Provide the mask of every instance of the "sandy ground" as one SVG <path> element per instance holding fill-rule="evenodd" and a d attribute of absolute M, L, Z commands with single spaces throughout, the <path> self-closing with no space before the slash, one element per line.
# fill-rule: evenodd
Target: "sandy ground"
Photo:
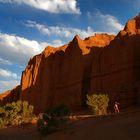
<path fill-rule="evenodd" d="M 137 110 L 130 111 L 130 109 L 125 111 L 124 113 L 120 113 L 119 115 L 113 115 L 97 117 L 87 118 L 83 120 L 73 122 L 60 131 L 54 133 L 46 137 L 41 137 L 39 133 L 37 132 L 36 127 L 35 125 L 28 125 L 24 126 L 1 129 L 0 130 L 0 140 L 50 140 L 140 140 L 140 108 L 135 109 Z"/>

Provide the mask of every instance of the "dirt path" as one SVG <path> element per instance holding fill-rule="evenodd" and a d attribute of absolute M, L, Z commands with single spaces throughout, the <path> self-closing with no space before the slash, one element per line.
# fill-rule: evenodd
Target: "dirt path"
<path fill-rule="evenodd" d="M 46 140 L 140 140 L 140 132 L 139 134 L 140 126 L 140 112 L 131 113 L 128 113 L 120 115 L 104 117 L 102 117 L 95 119 L 90 119 L 79 122 L 76 124 L 70 127 L 72 128 L 67 128 L 67 129 L 49 136 L 48 137 Z M 45 138 L 43 139 L 45 140 Z"/>
<path fill-rule="evenodd" d="M 73 123 L 66 128 L 53 134 L 46 137 L 41 138 L 39 134 L 36 130 L 36 127 L 31 125 L 25 126 L 16 127 L 12 128 L 0 129 L 0 140 L 49 140 L 140 140 L 140 132 L 139 134 L 140 126 L 140 111 L 135 111 L 130 113 L 130 112 L 119 114 L 121 115 L 113 115 L 111 116 L 91 118 L 83 120 L 78 121 L 74 123 Z"/>

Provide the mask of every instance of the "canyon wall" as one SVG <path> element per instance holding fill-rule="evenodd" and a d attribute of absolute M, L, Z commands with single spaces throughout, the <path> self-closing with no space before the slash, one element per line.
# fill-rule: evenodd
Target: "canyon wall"
<path fill-rule="evenodd" d="M 41 54 L 37 55 L 30 60 L 25 70 L 23 71 L 21 79 L 21 84 L 18 89 L 13 96 L 9 96 L 11 97 L 6 99 L 10 101 L 15 94 L 16 98 L 13 99 L 19 99 L 26 100 L 35 107 L 35 112 L 41 112 L 45 111 L 50 107 L 60 104 L 64 104 L 73 110 L 80 109 L 86 105 L 86 94 L 105 93 L 109 95 L 110 101 L 110 106 L 112 106 L 113 102 L 116 101 L 120 102 L 121 107 L 126 107 L 133 104 L 140 103 L 140 73 L 139 75 L 140 69 L 140 14 L 134 18 L 128 21 L 126 25 L 123 30 L 119 32 L 117 36 L 110 35 L 104 34 L 96 34 L 83 40 L 82 40 L 77 36 L 69 43 L 65 45 L 58 48 L 54 48 L 50 46 L 45 49 Z"/>
<path fill-rule="evenodd" d="M 89 89 L 88 85 L 88 76 L 91 71 L 91 64 L 94 54 L 94 53 L 102 48 L 93 47 L 93 45 L 103 47 L 109 44 L 110 41 L 114 39 L 114 36 L 105 34 L 98 35 L 82 40 L 76 35 L 73 40 L 67 45 L 57 48 L 47 47 L 41 54 L 34 57 L 29 63 L 22 75 L 21 84 L 21 100 L 27 100 L 34 105 L 37 112 L 43 111 L 52 106 L 60 104 L 64 104 L 71 108 L 75 110 L 80 109 L 82 104 L 84 104 L 83 100 Z M 92 47 L 93 48 L 92 52 L 91 51 Z"/>
<path fill-rule="evenodd" d="M 140 16 L 138 16 L 133 19 L 129 21 L 128 22 L 125 27 L 124 30 L 119 32 L 119 33 L 111 43 L 97 56 L 97 60 L 93 61 L 92 75 L 91 86 L 91 93 L 94 93 L 95 91 L 100 92 L 108 93 L 112 103 L 116 100 L 120 102 L 122 106 L 122 107 L 126 107 L 130 105 L 135 104 L 139 102 L 139 87 L 140 73 L 139 75 L 140 69 L 140 20 Z"/>

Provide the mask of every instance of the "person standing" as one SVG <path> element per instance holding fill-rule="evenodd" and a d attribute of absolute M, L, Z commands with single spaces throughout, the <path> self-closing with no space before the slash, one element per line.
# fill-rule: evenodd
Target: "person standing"
<path fill-rule="evenodd" d="M 119 103 L 115 101 L 114 106 L 114 110 L 115 114 L 116 114 L 120 113 L 119 104 Z"/>

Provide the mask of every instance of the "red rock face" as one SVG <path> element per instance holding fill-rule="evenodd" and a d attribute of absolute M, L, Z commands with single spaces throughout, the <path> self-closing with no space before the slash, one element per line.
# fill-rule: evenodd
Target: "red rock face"
<path fill-rule="evenodd" d="M 128 22 L 125 27 L 124 30 L 120 32 L 110 44 L 105 48 L 101 52 L 97 57 L 97 60 L 94 60 L 92 66 L 93 66 L 92 71 L 91 88 L 90 90 L 92 94 L 96 91 L 107 93 L 109 94 L 112 103 L 116 100 L 120 102 L 122 107 L 125 107 L 133 104 L 139 102 L 137 99 L 139 99 L 139 87 L 140 73 L 139 75 L 140 67 L 140 20 L 140 16 L 138 16 L 133 19 L 129 21 Z"/>
<path fill-rule="evenodd" d="M 77 109 L 81 108 L 82 100 L 83 96 L 82 95 L 84 89 L 83 88 L 83 82 L 85 82 L 84 77 L 85 77 L 89 76 L 88 71 L 92 71 L 91 70 L 87 68 L 92 66 L 88 66 L 91 64 L 92 56 L 90 52 L 93 47 L 94 49 L 93 45 L 101 47 L 108 45 L 110 41 L 114 39 L 113 35 L 102 34 L 100 35 L 96 35 L 92 37 L 90 37 L 84 40 L 82 40 L 77 36 L 67 45 L 61 47 L 56 49 L 57 48 L 48 47 L 39 55 L 35 56 L 29 63 L 22 75 L 21 89 L 22 93 L 21 92 L 21 97 L 23 100 L 27 100 L 32 104 L 34 105 L 37 112 L 40 111 L 44 111 L 48 108 L 55 105 L 60 104 L 64 104 L 73 109 Z M 97 47 L 93 50 L 96 52 Z"/>
<path fill-rule="evenodd" d="M 22 75 L 21 82 L 21 86 L 19 87 L 20 95 L 18 98 L 29 101 L 29 103 L 34 105 L 35 109 L 35 112 L 43 112 L 48 108 L 60 104 L 65 104 L 70 108 L 75 110 L 79 109 L 85 105 L 86 98 L 86 94 L 103 93 L 107 93 L 110 98 L 110 106 L 116 100 L 121 103 L 121 106 L 124 107 L 128 106 L 140 101 L 140 85 L 139 87 L 140 75 L 139 73 L 140 69 L 140 16 L 138 16 L 130 20 L 129 20 L 124 29 L 125 30 L 120 31 L 116 37 L 112 35 L 102 34 L 97 34 L 84 40 L 82 40 L 77 36 L 68 44 L 58 48 L 48 47 L 40 54 L 31 59 Z"/>

